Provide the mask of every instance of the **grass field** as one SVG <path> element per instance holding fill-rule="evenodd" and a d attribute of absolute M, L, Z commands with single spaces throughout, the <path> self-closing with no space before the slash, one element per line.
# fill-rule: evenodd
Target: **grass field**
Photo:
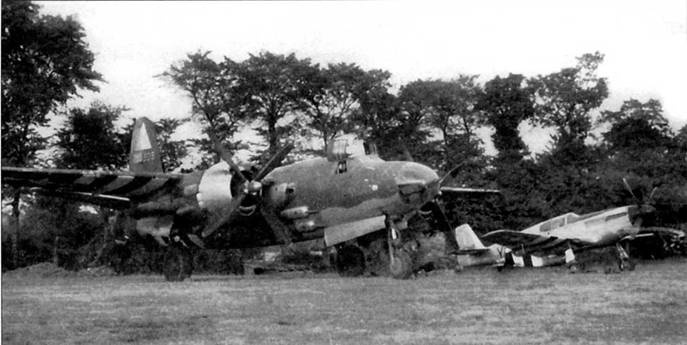
<path fill-rule="evenodd" d="M 168 283 L 160 276 L 41 278 L 4 274 L 2 281 L 2 344 L 9 344 L 308 344 L 558 344 L 562 343 L 687 344 L 687 259 L 673 259 L 666 261 L 640 263 L 635 271 L 618 274 L 589 273 L 569 274 L 559 268 L 513 270 L 501 273 L 488 269 L 466 270 L 458 274 L 444 271 L 406 281 L 375 277 L 359 278 L 343 278 L 333 275 L 294 274 L 275 276 L 195 276 L 192 280 L 179 283 Z"/>

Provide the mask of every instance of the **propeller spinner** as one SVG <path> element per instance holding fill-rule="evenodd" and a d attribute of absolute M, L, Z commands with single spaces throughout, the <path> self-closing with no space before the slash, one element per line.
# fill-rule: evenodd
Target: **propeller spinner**
<path fill-rule="evenodd" d="M 211 134 L 211 138 L 216 149 L 222 159 L 228 164 L 234 175 L 242 184 L 242 188 L 238 189 L 237 194 L 231 201 L 225 215 L 215 222 L 204 229 L 201 236 L 205 238 L 211 235 L 221 227 L 230 222 L 239 215 L 239 209 L 248 195 L 256 200 L 256 205 L 259 200 L 263 185 L 261 180 L 275 168 L 279 166 L 281 162 L 293 148 L 293 144 L 288 144 L 273 156 L 251 180 L 245 177 L 238 166 L 232 161 L 231 156 L 223 147 L 215 137 Z"/>

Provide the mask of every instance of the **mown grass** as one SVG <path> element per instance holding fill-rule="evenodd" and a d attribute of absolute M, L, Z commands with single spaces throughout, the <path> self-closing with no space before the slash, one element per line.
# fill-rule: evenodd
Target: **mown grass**
<path fill-rule="evenodd" d="M 467 270 L 460 273 L 441 272 L 406 281 L 375 277 L 361 278 L 343 278 L 333 275 L 287 275 L 267 277 L 202 276 L 180 283 L 169 283 L 157 276 L 141 276 L 82 278 L 32 278 L 16 276 L 2 276 L 2 344 L 13 344 L 371 344 L 545 344 L 557 343 L 679 344 L 687 341 L 687 259 L 640 264 L 634 272 L 569 274 L 557 268 L 513 270 L 501 273 L 489 269 Z"/>

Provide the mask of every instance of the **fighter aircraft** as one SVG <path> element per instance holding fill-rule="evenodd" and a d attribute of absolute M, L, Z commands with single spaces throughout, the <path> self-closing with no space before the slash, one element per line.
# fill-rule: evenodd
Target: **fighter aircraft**
<path fill-rule="evenodd" d="M 407 225 L 410 219 L 430 217 L 438 230 L 448 233 L 452 230 L 436 199 L 440 192 L 456 194 L 491 194 L 497 191 L 441 186 L 445 180 L 429 167 L 413 162 L 381 160 L 376 154 L 352 155 L 335 149 L 325 158 L 310 159 L 278 167 L 293 146 L 287 145 L 255 173 L 240 169 L 217 141 L 213 140 L 222 160 L 206 170 L 186 174 L 166 173 L 162 171 L 159 151 L 152 123 L 147 118 L 139 118 L 134 125 L 131 145 L 129 171 L 120 172 L 2 167 L 2 184 L 25 187 L 34 192 L 40 192 L 122 210 L 136 221 L 136 230 L 141 235 L 150 235 L 162 245 L 169 248 L 165 257 L 164 274 L 168 280 L 176 281 L 186 279 L 192 272 L 191 250 L 195 248 L 236 248 L 257 247 L 323 238 L 327 246 L 335 246 L 337 254 L 336 266 L 341 274 L 354 275 L 362 273 L 366 260 L 361 247 L 370 243 L 370 238 L 382 238 L 386 241 L 390 273 L 397 278 L 408 278 L 413 270 L 413 229 Z M 455 241 L 447 241 L 447 250 L 456 250 Z"/>
<path fill-rule="evenodd" d="M 511 249 L 505 246 L 494 243 L 486 247 L 476 234 L 468 224 L 464 224 L 455 228 L 454 231 L 459 250 L 455 252 L 459 264 L 463 267 L 491 265 L 499 269 L 509 265 L 516 267 L 538 267 L 554 265 L 563 263 L 562 257 L 554 255 L 540 256 L 528 255 L 530 256 L 521 256 L 515 255 Z"/>
<path fill-rule="evenodd" d="M 634 263 L 630 258 L 627 249 L 629 241 L 639 236 L 652 236 L 662 228 L 642 228 L 643 223 L 653 215 L 655 208 L 647 204 L 640 204 L 618 207 L 596 212 L 580 215 L 573 213 L 567 213 L 536 224 L 521 231 L 505 230 L 498 230 L 485 234 L 482 239 L 492 243 L 497 243 L 512 249 L 514 254 L 520 256 L 565 256 L 565 262 L 573 270 L 579 269 L 579 265 L 575 258 L 575 252 L 596 248 L 611 246 L 615 246 L 618 257 L 618 268 L 622 270 L 626 269 L 630 270 L 634 269 Z"/>

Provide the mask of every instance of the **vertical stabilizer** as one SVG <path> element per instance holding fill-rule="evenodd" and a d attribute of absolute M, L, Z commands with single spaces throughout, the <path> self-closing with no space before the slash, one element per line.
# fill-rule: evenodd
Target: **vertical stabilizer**
<path fill-rule="evenodd" d="M 142 117 L 136 120 L 133 130 L 129 160 L 129 170 L 134 173 L 149 172 L 163 172 L 160 152 L 156 138 L 156 133 L 154 129 L 154 125 L 148 118 Z"/>
<path fill-rule="evenodd" d="M 463 224 L 458 227 L 454 230 L 455 234 L 456 240 L 461 250 L 479 250 L 486 249 L 483 244 L 468 224 Z"/>

